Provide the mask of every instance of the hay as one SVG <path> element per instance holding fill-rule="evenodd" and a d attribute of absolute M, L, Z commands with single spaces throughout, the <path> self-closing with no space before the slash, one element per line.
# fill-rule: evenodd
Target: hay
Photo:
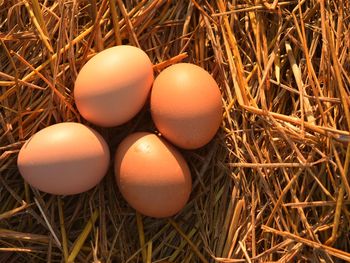
<path fill-rule="evenodd" d="M 349 261 L 350 187 L 349 183 L 350 139 L 350 1 L 333 1 L 317 0 L 306 1 L 234 1 L 230 3 L 222 1 L 139 1 L 103 0 L 99 1 L 3 0 L 0 4 L 0 88 L 1 92 L 0 125 L 0 262 L 7 262 L 174 262 L 245 262 L 290 261 L 332 262 Z M 139 46 L 149 54 L 157 72 L 167 66 L 180 61 L 187 61 L 200 65 L 212 73 L 221 88 L 225 110 L 221 130 L 210 144 L 199 150 L 183 152 L 190 165 L 194 181 L 191 200 L 180 214 L 170 219 L 157 220 L 137 215 L 125 202 L 116 188 L 111 168 L 102 184 L 90 191 L 76 196 L 58 197 L 39 192 L 24 183 L 16 167 L 16 158 L 21 145 L 35 132 L 51 124 L 64 121 L 84 121 L 77 113 L 72 96 L 73 83 L 80 68 L 94 53 L 120 43 Z M 121 127 L 106 129 L 95 127 L 107 139 L 113 153 L 119 141 L 127 134 L 136 130 L 154 131 L 147 106 L 134 120 Z"/>

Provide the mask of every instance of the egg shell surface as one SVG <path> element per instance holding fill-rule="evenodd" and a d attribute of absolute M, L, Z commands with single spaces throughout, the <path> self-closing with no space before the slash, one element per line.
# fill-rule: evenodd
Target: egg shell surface
<path fill-rule="evenodd" d="M 138 132 L 130 135 L 121 142 L 117 150 L 115 158 L 115 170 L 116 180 L 121 193 L 128 203 L 135 209 L 144 215 L 157 218 L 162 218 L 171 216 L 179 212 L 185 205 L 189 198 L 192 186 L 192 181 L 190 171 L 185 160 L 178 150 L 168 143 L 154 134 L 142 132 Z"/>
<path fill-rule="evenodd" d="M 121 45 L 106 49 L 92 57 L 82 68 L 79 73 L 76 80 L 74 90 L 74 96 L 76 105 L 81 115 L 87 120 L 99 126 L 106 127 L 118 126 L 132 119 L 142 108 L 145 103 L 148 96 L 154 79 L 152 62 L 144 51 L 136 47 L 125 45 Z"/>
<path fill-rule="evenodd" d="M 20 173 L 26 182 L 32 186 L 44 192 L 60 195 L 68 195 L 77 194 L 89 190 L 98 184 L 102 179 L 106 173 L 109 165 L 110 155 L 108 147 L 105 141 L 101 135 L 92 129 L 80 123 L 68 122 L 64 122 L 47 127 L 36 133 L 24 144 L 19 153 L 17 162 Z"/>
<path fill-rule="evenodd" d="M 150 104 L 152 117 L 157 128 L 164 137 L 174 144 L 182 148 L 189 149 L 194 149 L 202 147 L 206 144 L 214 137 L 220 126 L 222 118 L 222 103 L 220 90 L 214 78 L 204 69 L 196 65 L 188 63 L 180 63 L 168 67 L 157 76 L 152 87 Z"/>

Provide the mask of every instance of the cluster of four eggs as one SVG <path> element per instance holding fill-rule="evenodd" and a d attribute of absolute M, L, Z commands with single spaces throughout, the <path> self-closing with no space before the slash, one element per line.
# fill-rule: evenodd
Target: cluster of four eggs
<path fill-rule="evenodd" d="M 168 217 L 181 210 L 188 200 L 192 185 L 191 175 L 187 163 L 181 154 L 173 145 L 187 149 L 200 148 L 211 140 L 220 126 L 222 113 L 222 105 L 220 91 L 215 81 L 207 71 L 195 65 L 187 63 L 179 63 L 166 68 L 154 80 L 152 63 L 146 53 L 136 47 L 128 46 L 116 46 L 100 52 L 86 63 L 79 73 L 75 84 L 74 93 L 75 102 L 80 113 L 85 119 L 99 126 L 106 127 L 118 126 L 132 119 L 141 109 L 150 95 L 150 105 L 152 118 L 157 128 L 165 139 L 151 133 L 141 132 L 130 134 L 119 144 L 115 156 L 114 168 L 117 184 L 123 196 L 130 205 L 143 214 L 154 217 Z M 92 129 L 79 123 L 67 122 L 47 127 L 33 135 L 23 146 L 18 157 L 18 166 L 21 174 L 30 185 L 45 192 L 65 195 L 81 193 L 90 189 L 99 183 L 108 169 L 110 156 L 108 146 L 102 136 Z"/>

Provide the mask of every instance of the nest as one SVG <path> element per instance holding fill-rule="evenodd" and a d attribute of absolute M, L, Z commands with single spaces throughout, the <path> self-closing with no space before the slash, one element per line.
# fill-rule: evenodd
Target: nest
<path fill-rule="evenodd" d="M 0 262 L 256 262 L 337 262 L 350 261 L 349 245 L 350 201 L 349 167 L 350 157 L 350 2 L 345 0 L 277 1 L 262 0 L 258 1 L 167 1 L 75 0 L 71 1 L 1 0 L 0 5 L 0 128 Z M 25 184 L 17 169 L 16 160 L 20 148 L 34 133 L 52 124 L 67 121 L 85 122 L 77 113 L 72 94 L 77 73 L 90 57 L 103 49 L 120 44 L 135 45 L 146 51 L 154 64 L 156 74 L 169 65 L 182 61 L 197 64 L 210 72 L 221 88 L 224 107 L 223 121 L 219 132 L 212 142 L 197 151 L 182 151 L 192 169 L 193 191 L 188 205 L 175 217 L 160 220 L 141 216 L 128 206 L 117 189 L 112 168 L 98 186 L 88 192 L 72 196 L 54 196 L 40 192 Z M 147 104 L 142 112 L 131 122 L 119 127 L 106 129 L 95 127 L 107 140 L 113 154 L 119 142 L 132 131 L 154 131 Z"/>

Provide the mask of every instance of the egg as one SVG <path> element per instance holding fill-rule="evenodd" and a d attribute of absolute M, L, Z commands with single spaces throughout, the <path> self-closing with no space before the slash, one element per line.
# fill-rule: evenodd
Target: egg
<path fill-rule="evenodd" d="M 92 129 L 80 123 L 68 122 L 53 125 L 45 128 L 36 133 L 24 144 L 19 153 L 17 162 L 20 173 L 26 182 L 35 188 L 48 193 L 60 195 L 70 195 L 80 193 L 89 190 L 98 184 L 107 172 L 110 156 L 108 147 L 105 141 L 101 135 Z"/>
<path fill-rule="evenodd" d="M 146 53 L 142 50 L 132 46 L 122 45 L 106 49 L 93 57 L 83 66 L 78 75 L 75 83 L 74 92 L 74 97 L 76 105 L 81 115 L 90 122 L 103 127 L 110 127 L 120 125 L 130 120 L 141 110 L 147 99 L 154 79 L 152 63 Z"/>
<path fill-rule="evenodd" d="M 171 216 L 177 213 L 184 207 L 188 200 L 191 192 L 192 182 L 190 171 L 188 166 L 182 155 L 171 145 L 154 134 L 143 132 L 138 132 L 130 135 L 123 140 L 117 149 L 115 157 L 115 170 L 116 180 L 121 193 L 127 202 L 135 209 L 144 215 L 157 218 L 162 218 Z"/>
<path fill-rule="evenodd" d="M 154 82 L 151 94 L 150 104 L 152 117 L 157 128 L 164 137 L 174 144 L 185 149 L 194 149 L 202 147 L 206 144 L 214 137 L 220 126 L 222 118 L 222 103 L 220 90 L 215 80 L 207 71 L 196 65 L 188 63 L 178 63 L 167 68 L 158 75 Z"/>

